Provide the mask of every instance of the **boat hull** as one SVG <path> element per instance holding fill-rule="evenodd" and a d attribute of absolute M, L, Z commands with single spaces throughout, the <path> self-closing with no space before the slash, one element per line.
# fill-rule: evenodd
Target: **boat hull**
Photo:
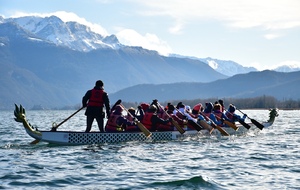
<path fill-rule="evenodd" d="M 138 141 L 142 142 L 149 141 L 147 142 L 158 141 L 167 141 L 178 140 L 183 139 L 189 137 L 195 137 L 202 134 L 194 129 L 193 131 L 187 131 L 183 134 L 181 134 L 177 131 L 159 132 L 152 132 L 151 137 L 147 137 L 141 132 L 123 132 L 111 133 L 91 132 L 87 133 L 83 132 L 63 131 L 52 132 L 50 131 L 40 131 L 41 136 L 36 136 L 29 131 L 26 132 L 34 138 L 38 139 L 38 140 L 46 142 L 55 144 L 68 145 L 73 145 L 94 144 L 117 143 L 133 141 Z"/>
<path fill-rule="evenodd" d="M 42 141 L 54 144 L 69 145 L 99 144 L 114 143 L 118 143 L 134 141 L 144 142 L 163 141 L 167 141 L 182 140 L 189 137 L 197 137 L 210 135 L 207 130 L 202 130 L 199 132 L 196 130 L 189 130 L 182 134 L 178 131 L 152 132 L 151 137 L 147 137 L 141 132 L 121 132 L 111 133 L 91 132 L 85 133 L 87 132 L 65 131 L 54 131 L 56 132 L 48 131 L 39 131 L 41 134 L 37 135 L 30 130 L 26 130 L 29 135 L 34 138 Z M 236 125 L 240 128 L 236 131 L 231 128 L 227 127 L 223 128 L 231 135 L 240 135 L 248 132 L 249 130 L 240 125 Z M 216 128 L 211 135 L 221 136 L 220 132 Z M 253 130 L 259 130 L 253 124 L 249 124 Z M 266 122 L 262 124 L 267 127 L 272 124 Z"/>

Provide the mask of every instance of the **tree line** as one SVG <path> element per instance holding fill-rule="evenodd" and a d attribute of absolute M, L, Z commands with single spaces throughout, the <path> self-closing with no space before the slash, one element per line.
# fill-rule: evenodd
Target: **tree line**
<path fill-rule="evenodd" d="M 278 100 L 275 98 L 276 97 L 263 95 L 263 96 L 256 97 L 252 98 L 216 98 L 201 99 L 187 100 L 184 99 L 180 100 L 173 100 L 162 102 L 159 103 L 162 105 L 166 105 L 169 103 L 171 103 L 176 106 L 178 102 L 183 102 L 183 104 L 191 106 L 191 108 L 195 105 L 199 103 L 200 103 L 205 107 L 205 102 L 210 102 L 214 103 L 219 100 L 222 99 L 224 103 L 226 109 L 228 109 L 229 104 L 234 104 L 237 108 L 242 109 L 268 109 L 272 108 L 285 109 L 300 109 L 300 99 L 298 100 L 286 99 L 288 100 Z M 142 102 L 123 102 L 124 107 L 132 107 L 136 108 Z M 153 100 L 149 100 L 149 102 L 144 102 L 150 104 Z"/>

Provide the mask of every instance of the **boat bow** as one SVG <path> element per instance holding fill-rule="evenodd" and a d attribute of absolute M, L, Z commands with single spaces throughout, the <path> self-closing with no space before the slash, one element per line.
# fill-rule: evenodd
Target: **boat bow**
<path fill-rule="evenodd" d="M 31 125 L 27 120 L 26 118 L 25 111 L 24 107 L 21 105 L 18 107 L 15 103 L 15 108 L 14 112 L 15 118 L 14 118 L 16 122 L 18 122 L 22 123 L 26 131 L 29 135 L 37 140 L 40 140 L 42 137 L 42 133 L 39 131 L 35 129 Z"/>

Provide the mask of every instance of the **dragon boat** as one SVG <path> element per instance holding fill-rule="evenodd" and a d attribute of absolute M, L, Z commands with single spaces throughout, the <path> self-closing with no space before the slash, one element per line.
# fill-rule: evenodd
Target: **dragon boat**
<path fill-rule="evenodd" d="M 104 132 L 87 132 L 65 131 L 56 131 L 51 130 L 47 131 L 41 131 L 31 125 L 27 120 L 24 107 L 20 104 L 19 108 L 16 104 L 14 112 L 16 122 L 21 122 L 27 134 L 35 140 L 30 143 L 35 144 L 39 142 L 46 142 L 51 144 L 66 145 L 77 145 L 98 144 L 115 143 L 119 143 L 133 141 L 143 142 L 162 141 L 168 141 L 181 140 L 185 139 L 189 137 L 200 137 L 206 135 L 216 135 L 221 136 L 220 132 L 216 129 L 210 133 L 206 130 L 186 130 L 183 134 L 178 131 L 163 131 L 151 132 L 151 136 L 147 136 L 142 132 L 118 132 L 112 133 Z M 278 115 L 278 109 L 271 109 L 269 115 L 269 120 L 260 124 L 265 128 L 272 125 Z M 237 124 L 238 130 L 234 130 L 230 128 L 224 128 L 230 135 L 234 134 L 248 132 L 246 128 L 240 124 Z M 255 126 L 252 122 L 247 124 L 252 128 L 255 128 Z"/>

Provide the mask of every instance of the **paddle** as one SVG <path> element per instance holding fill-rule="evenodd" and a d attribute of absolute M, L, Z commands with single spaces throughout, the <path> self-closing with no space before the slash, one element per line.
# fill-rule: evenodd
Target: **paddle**
<path fill-rule="evenodd" d="M 244 120 L 238 119 L 238 122 L 242 125 L 247 129 L 249 130 L 251 127 L 251 126 L 243 121 Z"/>
<path fill-rule="evenodd" d="M 202 130 L 202 127 L 197 123 L 192 120 L 188 120 L 188 123 L 191 125 L 198 131 Z M 183 116 L 185 117 L 185 115 L 180 111 L 176 108 L 175 108 L 177 111 L 178 112 Z"/>
<path fill-rule="evenodd" d="M 185 133 L 185 130 L 180 126 L 179 125 L 177 122 L 177 120 L 176 122 L 173 118 L 171 121 L 172 123 L 181 134 Z M 171 117 L 163 107 L 157 102 L 158 106 L 160 106 L 160 107 L 168 117 L 168 118 L 172 118 Z"/>
<path fill-rule="evenodd" d="M 63 121 L 57 125 L 53 124 L 51 131 L 56 131 L 58 127 L 68 120 L 80 111 L 85 107 L 82 107 L 79 109 L 67 118 Z"/>
<path fill-rule="evenodd" d="M 247 115 L 247 116 L 255 126 L 257 126 L 261 131 L 264 127 L 264 125 L 263 125 L 254 119 L 250 118 L 247 114 L 243 113 L 240 109 L 236 109 L 242 113 L 242 114 Z"/>
<path fill-rule="evenodd" d="M 131 114 L 121 103 L 120 106 L 133 118 L 134 118 L 136 123 L 139 128 L 144 134 L 146 137 L 150 137 L 152 135 L 150 131 L 139 121 L 138 120 L 138 119 Z"/>
<path fill-rule="evenodd" d="M 238 127 L 234 124 L 236 123 L 233 123 L 224 119 L 223 122 L 228 126 L 232 128 L 236 131 L 238 130 Z M 217 118 L 217 119 L 221 120 L 221 118 L 219 116 L 215 115 Z"/>
<path fill-rule="evenodd" d="M 208 117 L 201 112 L 200 113 L 204 118 L 205 116 L 205 119 L 210 121 L 213 128 L 217 128 L 223 136 L 230 136 L 223 128 L 218 125 L 217 125 Z"/>
<path fill-rule="evenodd" d="M 223 109 L 226 111 L 226 115 L 228 113 L 231 115 L 233 123 L 234 121 L 235 123 L 236 119 L 237 119 L 239 123 L 245 127 L 245 128 L 249 130 L 251 127 L 250 125 L 244 122 L 244 119 L 241 119 L 240 116 L 235 115 L 234 113 L 236 109 L 236 107 L 232 104 L 230 104 L 229 109 L 230 110 Z"/>
<path fill-rule="evenodd" d="M 249 124 L 245 123 L 242 119 L 238 118 L 238 122 L 242 125 L 247 129 L 249 130 L 251 127 Z M 230 111 L 224 110 L 226 111 L 233 116 L 234 116 L 233 113 L 229 112 Z"/>
<path fill-rule="evenodd" d="M 214 131 L 214 128 L 205 121 L 203 120 L 198 119 L 198 121 L 197 121 L 200 125 L 202 127 L 209 131 L 209 135 L 210 134 Z"/>

